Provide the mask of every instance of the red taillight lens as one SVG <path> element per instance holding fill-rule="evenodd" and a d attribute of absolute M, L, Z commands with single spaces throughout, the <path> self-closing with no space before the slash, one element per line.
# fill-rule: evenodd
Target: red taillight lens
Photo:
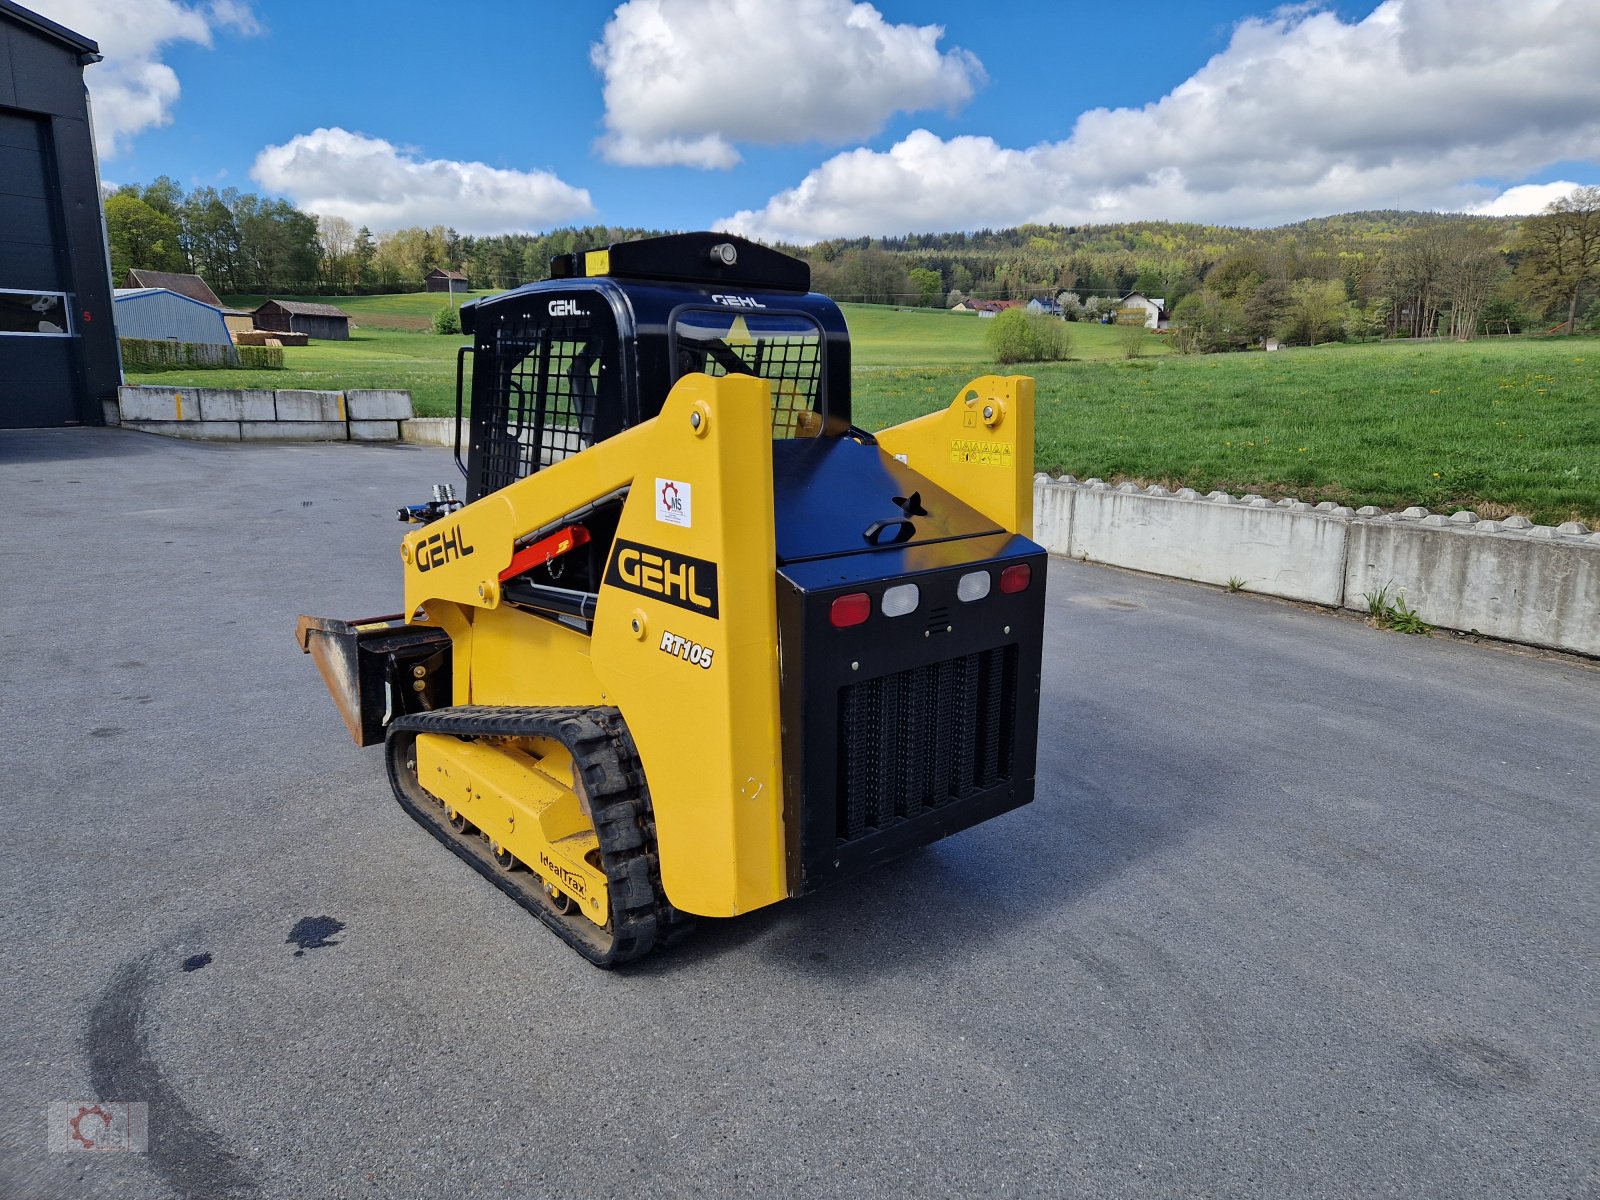
<path fill-rule="evenodd" d="M 832 603 L 830 610 L 830 621 L 834 627 L 843 628 L 859 625 L 866 621 L 871 612 L 872 604 L 870 596 L 866 593 L 853 593 L 836 598 Z"/>
<path fill-rule="evenodd" d="M 1025 590 L 1029 587 L 1031 580 L 1031 564 L 1023 563 L 1013 565 L 1002 570 L 999 580 L 999 590 L 1005 594 L 1014 594 Z"/>

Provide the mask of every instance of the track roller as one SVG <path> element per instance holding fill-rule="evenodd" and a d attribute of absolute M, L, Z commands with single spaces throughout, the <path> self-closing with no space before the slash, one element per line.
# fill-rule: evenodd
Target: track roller
<path fill-rule="evenodd" d="M 391 783 L 400 805 L 429 832 L 544 923 L 593 964 L 607 968 L 631 961 L 687 932 L 692 920 L 668 904 L 661 886 L 648 791 L 634 745 L 619 712 L 610 708 L 507 708 L 471 706 L 400 716 L 389 727 L 385 751 Z M 559 742 L 571 756 L 575 791 L 597 837 L 598 868 L 606 875 L 611 909 L 603 926 L 585 916 L 573 899 L 518 863 L 513 855 L 478 832 L 462 814 L 429 793 L 418 780 L 415 746 L 418 734 L 451 735 L 465 740 L 525 738 Z"/>

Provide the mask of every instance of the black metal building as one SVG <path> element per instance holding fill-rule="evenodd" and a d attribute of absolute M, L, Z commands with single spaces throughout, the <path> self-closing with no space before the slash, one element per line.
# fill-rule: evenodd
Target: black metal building
<path fill-rule="evenodd" d="M 115 399 L 120 373 L 98 172 L 82 68 L 101 59 L 96 43 L 8 0 L 0 0 L 0 429 L 104 423 L 104 402 Z"/>

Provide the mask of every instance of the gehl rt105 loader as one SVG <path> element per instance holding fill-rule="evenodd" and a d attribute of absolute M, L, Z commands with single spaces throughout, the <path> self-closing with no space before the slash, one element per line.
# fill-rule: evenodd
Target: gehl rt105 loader
<path fill-rule="evenodd" d="M 433 502 L 400 511 L 426 524 L 403 538 L 404 615 L 351 622 L 305 617 L 298 627 L 358 745 L 386 742 L 390 784 L 410 815 L 596 965 L 613 966 L 674 940 L 692 918 L 738 915 L 815 888 L 1029 802 L 1034 794 L 1046 556 L 1032 540 L 1033 380 L 989 375 L 964 386 L 949 407 L 871 435 L 851 422 L 850 342 L 839 307 L 811 290 L 807 264 L 736 236 L 699 233 L 639 240 L 553 260 L 551 279 L 463 306 L 463 329 L 472 336 L 471 402 L 464 507 L 438 487 Z"/>

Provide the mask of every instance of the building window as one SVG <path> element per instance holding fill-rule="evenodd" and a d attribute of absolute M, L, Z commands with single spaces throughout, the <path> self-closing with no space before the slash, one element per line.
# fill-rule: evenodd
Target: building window
<path fill-rule="evenodd" d="M 71 332 L 67 297 L 64 293 L 24 291 L 0 289 L 0 336 L 70 336 Z"/>

